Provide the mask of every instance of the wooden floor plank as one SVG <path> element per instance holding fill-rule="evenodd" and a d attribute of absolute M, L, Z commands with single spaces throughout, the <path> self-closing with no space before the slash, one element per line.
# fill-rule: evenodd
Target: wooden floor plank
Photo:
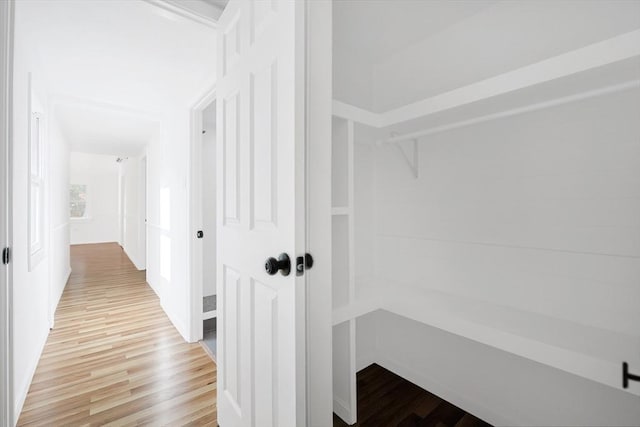
<path fill-rule="evenodd" d="M 434 395 L 412 383 L 374 363 L 357 373 L 357 411 L 358 422 L 354 425 L 361 427 L 421 427 L 425 426 L 436 427 L 491 427 L 487 423 Z M 349 427 L 341 419 L 334 414 L 333 427 Z"/>
<path fill-rule="evenodd" d="M 216 366 L 199 344 L 186 344 L 162 310 L 157 297 L 145 280 L 145 272 L 137 270 L 118 245 L 110 244 L 76 245 L 71 247 L 72 273 L 56 311 L 55 326 L 49 336 L 18 422 L 19 426 L 180 425 L 216 426 Z"/>

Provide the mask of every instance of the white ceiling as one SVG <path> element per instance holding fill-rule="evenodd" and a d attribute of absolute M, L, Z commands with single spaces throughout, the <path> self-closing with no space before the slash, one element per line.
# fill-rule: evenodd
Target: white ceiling
<path fill-rule="evenodd" d="M 373 77 L 373 68 L 399 51 L 437 34 L 493 6 L 497 2 L 490 0 L 333 0 L 333 94 L 335 99 L 367 109 L 373 109 L 374 104 Z"/>
<path fill-rule="evenodd" d="M 112 112 L 118 108 L 158 114 L 171 108 L 187 108 L 209 87 L 215 83 L 216 53 L 216 32 L 214 28 L 198 23 L 142 0 L 32 0 L 17 2 L 16 13 L 17 31 L 37 49 L 48 86 L 47 90 L 52 96 L 85 100 L 89 110 L 83 112 L 82 103 L 75 102 L 73 107 L 61 112 L 62 128 L 77 150 L 108 150 L 107 138 L 114 138 L 113 149 L 126 151 L 123 146 L 130 144 L 136 147 L 147 142 L 139 139 L 149 137 L 148 122 L 136 126 L 134 116 Z M 111 113 L 98 112 L 90 107 L 97 104 L 109 104 Z"/>
<path fill-rule="evenodd" d="M 147 143 L 157 131 L 158 123 L 150 117 L 146 117 L 119 109 L 110 109 L 104 107 L 61 103 L 55 107 L 55 118 L 72 151 L 80 152 L 126 156 L 135 156 L 141 153 Z"/>
<path fill-rule="evenodd" d="M 496 0 L 462 0 L 456 1 L 444 0 L 333 0 L 334 49 L 352 55 L 356 55 L 362 60 L 373 63 L 385 58 L 403 48 L 428 37 L 458 22 L 479 12 L 496 3 Z"/>

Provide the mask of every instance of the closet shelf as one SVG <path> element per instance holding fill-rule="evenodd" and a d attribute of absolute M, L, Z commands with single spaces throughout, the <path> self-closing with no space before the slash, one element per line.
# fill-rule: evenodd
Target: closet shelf
<path fill-rule="evenodd" d="M 380 302 L 377 297 L 367 298 L 368 299 L 357 300 L 351 303 L 333 309 L 332 318 L 332 322 L 333 326 L 340 324 L 346 321 L 352 320 L 381 308 Z"/>
<path fill-rule="evenodd" d="M 356 301 L 348 306 L 333 310 L 333 324 L 335 325 L 379 309 L 384 310 L 466 338 L 621 390 L 622 362 L 640 354 L 640 337 L 602 329 L 561 319 L 431 290 L 420 290 L 397 284 L 389 284 L 390 291 L 365 301 Z M 640 390 L 628 388 L 627 392 L 640 396 Z"/>
<path fill-rule="evenodd" d="M 333 115 L 357 122 L 375 128 L 385 128 L 416 119 L 421 118 L 511 93 L 577 74 L 622 62 L 629 59 L 640 57 L 640 30 L 636 30 L 568 52 L 492 77 L 381 113 L 369 111 L 337 100 L 333 100 Z"/>
<path fill-rule="evenodd" d="M 502 119 L 567 104 L 601 96 L 638 88 L 640 87 L 640 80 L 631 80 L 622 83 L 588 91 L 577 94 L 557 98 L 495 113 L 481 116 L 444 125 L 438 126 L 401 135 L 393 134 L 388 138 L 376 142 L 382 144 L 398 143 L 406 141 L 413 141 L 414 147 L 420 138 L 452 130 L 475 125 L 494 120 Z M 413 152 L 418 153 L 415 147 Z M 417 160 L 417 154 L 414 155 Z"/>
<path fill-rule="evenodd" d="M 214 318 L 218 317 L 217 316 L 217 310 L 213 310 L 215 311 L 211 311 L 205 312 L 203 313 L 202 320 L 206 320 Z"/>
<path fill-rule="evenodd" d="M 217 296 L 215 295 L 203 296 L 203 315 L 202 319 L 205 320 L 211 319 L 217 317 Z"/>

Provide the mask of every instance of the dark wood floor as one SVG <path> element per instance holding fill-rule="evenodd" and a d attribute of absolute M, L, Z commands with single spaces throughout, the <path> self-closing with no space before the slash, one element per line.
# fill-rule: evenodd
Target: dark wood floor
<path fill-rule="evenodd" d="M 491 427 L 489 424 L 417 386 L 378 365 L 374 364 L 357 373 L 357 380 L 358 404 L 357 402 L 358 420 L 356 426 L 365 427 Z M 344 427 L 349 426 L 334 414 L 334 427 Z"/>

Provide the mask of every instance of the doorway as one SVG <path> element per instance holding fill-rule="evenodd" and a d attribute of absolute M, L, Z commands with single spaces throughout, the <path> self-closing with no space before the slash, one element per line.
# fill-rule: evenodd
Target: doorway
<path fill-rule="evenodd" d="M 192 109 L 192 127 L 191 168 L 192 172 L 191 191 L 192 259 L 192 341 L 201 341 L 204 348 L 211 357 L 216 361 L 217 349 L 217 303 L 216 278 L 217 274 L 216 203 L 216 107 L 215 94 L 211 91 Z"/>
<path fill-rule="evenodd" d="M 216 279 L 216 170 L 216 105 L 214 101 L 202 111 L 202 122 L 201 155 L 200 160 L 201 164 L 202 224 L 202 234 L 198 236 L 202 241 L 202 303 L 203 335 L 202 340 L 206 350 L 216 359 L 217 322 Z"/>

